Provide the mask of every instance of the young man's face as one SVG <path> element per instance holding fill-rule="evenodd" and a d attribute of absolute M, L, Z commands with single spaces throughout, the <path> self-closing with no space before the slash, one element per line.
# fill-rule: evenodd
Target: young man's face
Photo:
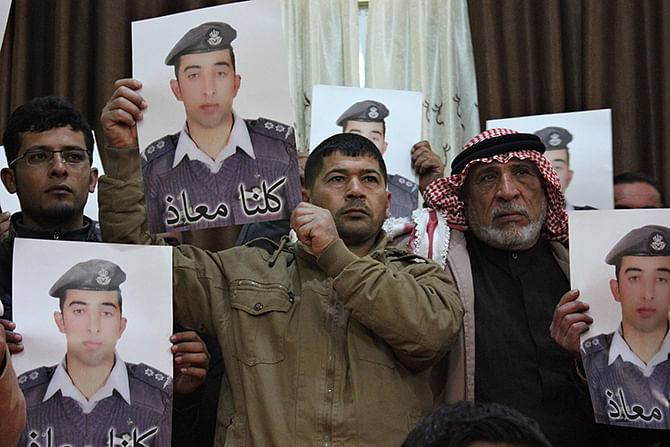
<path fill-rule="evenodd" d="M 78 164 L 66 164 L 61 154 L 55 154 L 52 161 L 41 165 L 30 165 L 25 158 L 17 161 L 14 166 L 14 170 L 7 168 L 2 169 L 2 180 L 9 193 L 17 193 L 21 206 L 24 224 L 37 228 L 59 228 L 70 229 L 83 225 L 83 210 L 90 193 L 94 192 L 98 176 L 97 169 L 91 167 L 88 159 Z M 57 150 L 76 149 L 87 150 L 83 132 L 72 130 L 69 126 L 55 128 L 42 132 L 27 132 L 22 134 L 22 141 L 17 156 L 22 156 L 28 151 L 43 149 L 52 151 Z"/>
<path fill-rule="evenodd" d="M 72 362 L 91 367 L 99 366 L 113 359 L 116 345 L 126 326 L 126 319 L 121 316 L 117 291 L 97 291 L 69 289 L 65 295 L 62 312 L 54 312 L 54 318 L 60 332 L 65 334 L 67 339 L 67 354 L 68 364 Z"/>
<path fill-rule="evenodd" d="M 178 78 L 170 81 L 171 88 L 176 98 L 184 103 L 189 129 L 196 127 L 210 129 L 219 127 L 231 118 L 233 100 L 237 93 L 240 86 L 241 77 L 235 73 L 232 64 L 230 50 L 226 49 L 204 53 L 180 55 Z"/>
<path fill-rule="evenodd" d="M 545 158 L 552 164 L 552 166 L 557 173 L 561 184 L 561 190 L 564 194 L 571 181 L 573 176 L 573 171 L 569 168 L 568 153 L 566 149 L 560 149 L 556 150 L 549 150 L 544 153 Z"/>
<path fill-rule="evenodd" d="M 333 216 L 339 236 L 348 245 L 358 245 L 374 239 L 379 232 L 385 219 L 389 217 L 390 193 L 386 191 L 385 182 L 377 160 L 373 157 L 365 155 L 356 157 L 346 156 L 336 151 L 323 158 L 323 166 L 311 190 L 306 191 L 307 198 L 311 203 L 329 210 Z"/>
<path fill-rule="evenodd" d="M 619 280 L 610 279 L 610 287 L 615 300 L 621 303 L 624 335 L 632 330 L 638 333 L 647 333 L 657 330 L 666 330 L 670 308 L 670 256 L 624 256 L 621 261 Z"/>
<path fill-rule="evenodd" d="M 381 122 L 372 122 L 354 121 L 350 120 L 346 122 L 343 133 L 352 133 L 360 135 L 367 138 L 375 144 L 380 152 L 384 154 L 388 144 L 385 140 L 384 129 L 384 124 Z"/>

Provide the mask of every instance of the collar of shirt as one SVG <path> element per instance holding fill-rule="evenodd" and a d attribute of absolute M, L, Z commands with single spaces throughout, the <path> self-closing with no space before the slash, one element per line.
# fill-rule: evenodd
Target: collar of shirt
<path fill-rule="evenodd" d="M 43 401 L 47 400 L 59 390 L 64 397 L 69 397 L 75 400 L 80 406 L 85 414 L 89 413 L 94 409 L 98 402 L 112 395 L 115 388 L 122 397 L 129 405 L 131 405 L 129 384 L 127 370 L 123 361 L 117 353 L 115 356 L 115 363 L 106 382 L 88 401 L 83 394 L 76 388 L 66 370 L 66 361 L 64 357 L 57 367 L 48 385 Z"/>
<path fill-rule="evenodd" d="M 186 123 L 180 134 L 175 152 L 173 164 L 173 168 L 177 166 L 186 155 L 190 160 L 199 161 L 208 166 L 211 172 L 215 174 L 219 171 L 225 159 L 235 154 L 238 147 L 246 153 L 250 158 L 255 159 L 253 148 L 248 130 L 243 119 L 233 112 L 234 122 L 229 138 L 228 143 L 221 151 L 213 161 L 206 153 L 199 149 L 188 133 L 188 128 Z"/>
<path fill-rule="evenodd" d="M 614 333 L 610 347 L 608 361 L 608 367 L 620 356 L 623 361 L 629 362 L 637 366 L 642 372 L 645 377 L 650 377 L 655 369 L 655 366 L 667 360 L 670 353 L 670 331 L 666 335 L 659 351 L 654 355 L 650 361 L 646 364 L 632 351 L 623 337 L 621 326 L 619 326 L 618 330 Z"/>

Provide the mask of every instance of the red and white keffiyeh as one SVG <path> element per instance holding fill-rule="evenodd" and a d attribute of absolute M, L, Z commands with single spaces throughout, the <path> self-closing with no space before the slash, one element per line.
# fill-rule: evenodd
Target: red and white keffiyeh
<path fill-rule="evenodd" d="M 446 219 L 450 227 L 462 230 L 468 230 L 467 221 L 464 211 L 464 204 L 460 197 L 460 192 L 471 167 L 478 163 L 490 163 L 494 161 L 502 163 L 507 163 L 513 158 L 521 160 L 530 160 L 535 163 L 543 178 L 543 184 L 548 202 L 547 216 L 542 229 L 542 236 L 547 239 L 559 241 L 565 243 L 568 239 L 568 220 L 565 208 L 565 199 L 560 190 L 560 180 L 550 163 L 540 152 L 533 150 L 512 151 L 472 160 L 466 164 L 461 173 L 438 179 L 429 184 L 424 192 L 424 200 Z M 491 129 L 477 135 L 465 145 L 463 151 L 467 150 L 479 142 L 504 135 L 517 134 L 518 132 L 507 129 Z"/>

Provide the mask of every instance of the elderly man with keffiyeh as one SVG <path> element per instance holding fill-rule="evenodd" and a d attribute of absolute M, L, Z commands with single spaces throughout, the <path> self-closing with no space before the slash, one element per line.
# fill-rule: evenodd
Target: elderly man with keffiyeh
<path fill-rule="evenodd" d="M 502 403 L 536 419 L 554 446 L 587 446 L 600 445 L 593 437 L 595 429 L 588 399 L 575 374 L 572 356 L 551 339 L 549 329 L 557 302 L 570 288 L 567 244 L 568 230 L 565 202 L 556 173 L 543 155 L 544 145 L 537 136 L 504 129 L 493 129 L 481 133 L 471 140 L 453 161 L 451 176 L 434 180 L 422 191 L 426 202 L 430 207 L 414 214 L 416 226 L 410 242 L 411 248 L 441 263 L 454 277 L 466 310 L 463 327 L 457 347 L 448 354 L 445 367 L 448 378 L 443 393 L 447 401 L 470 400 Z"/>

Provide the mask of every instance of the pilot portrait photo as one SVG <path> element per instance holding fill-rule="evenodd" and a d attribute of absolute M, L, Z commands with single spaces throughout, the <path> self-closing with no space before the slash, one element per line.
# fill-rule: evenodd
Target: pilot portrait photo
<path fill-rule="evenodd" d="M 323 139 L 335 133 L 355 133 L 365 137 L 374 143 L 382 154 L 388 170 L 387 190 L 391 193 L 390 218 L 410 218 L 413 211 L 419 207 L 419 189 L 411 164 L 410 148 L 421 139 L 421 96 L 419 92 L 319 85 L 313 87 L 312 116 L 310 146 L 314 146 Z"/>
<path fill-rule="evenodd" d="M 145 85 L 148 106 L 143 125 L 138 128 L 142 150 L 141 155 L 149 229 L 152 233 L 192 230 L 271 220 L 287 219 L 301 198 L 300 182 L 290 100 L 277 89 L 261 99 L 253 96 L 242 98 L 242 92 L 257 88 L 259 83 L 248 82 L 248 70 L 278 73 L 286 69 L 286 60 L 268 59 L 242 43 L 257 39 L 252 27 L 227 13 L 233 7 L 240 11 L 238 4 L 215 7 L 133 23 L 133 53 L 156 55 L 155 41 L 139 38 L 139 32 L 163 36 L 162 44 L 171 42 L 160 61 L 137 57 L 139 65 L 134 75 Z M 182 121 L 167 127 L 166 115 L 174 115 L 165 106 L 154 107 L 152 78 L 143 79 L 143 66 L 158 63 L 162 73 L 168 72 L 170 80 L 160 80 L 160 101 L 168 99 L 171 107 L 178 105 Z M 267 104 L 283 100 L 289 112 L 275 110 Z M 243 100 L 247 102 L 245 109 L 252 112 L 242 112 L 238 105 Z M 265 116 L 267 111 L 282 117 Z M 278 79 L 268 79 L 265 83 L 276 83 Z M 247 6 L 258 8 L 255 1 Z M 274 40 L 282 42 L 281 34 Z M 215 17 L 226 17 L 216 22 Z M 193 20 L 204 20 L 194 25 Z M 246 18 L 258 16 L 245 14 Z"/>
<path fill-rule="evenodd" d="M 551 164 L 558 176 L 561 184 L 561 191 L 566 197 L 566 211 L 577 210 L 613 209 L 613 185 L 612 128 L 611 109 L 594 110 L 547 114 L 488 120 L 486 124 L 487 129 L 503 127 L 537 135 L 545 146 L 544 156 Z"/>
<path fill-rule="evenodd" d="M 608 290 L 605 296 L 615 313 L 605 314 L 592 309 L 594 322 L 601 323 L 601 329 L 591 330 L 582 339 L 581 354 L 595 415 L 596 422 L 629 427 L 656 429 L 670 429 L 670 337 L 668 333 L 670 322 L 670 217 L 665 211 L 665 219 L 659 219 L 657 212 L 650 221 L 665 220 L 666 224 L 645 224 L 643 218 L 632 224 L 632 228 L 617 229 L 618 236 L 610 245 L 609 250 L 601 251 L 601 261 L 609 267 L 609 278 L 605 280 Z M 603 211 L 598 213 L 616 213 L 616 211 Z M 603 320 L 610 321 L 602 327 Z"/>
<path fill-rule="evenodd" d="M 138 345 L 138 330 L 128 335 L 127 328 L 141 323 L 125 310 L 134 301 L 147 299 L 124 287 L 130 275 L 140 275 L 139 271 L 129 271 L 119 262 L 93 257 L 75 263 L 60 273 L 47 290 L 34 293 L 41 309 L 51 314 L 51 321 L 36 321 L 33 325 L 23 324 L 34 312 L 18 301 L 24 297 L 26 275 L 19 273 L 16 284 L 16 322 L 24 337 L 25 352 L 15 355 L 19 386 L 24 394 L 27 410 L 26 425 L 18 445 L 65 445 L 76 446 L 97 445 L 116 445 L 124 441 L 134 440 L 148 446 L 171 446 L 172 398 L 172 366 L 169 362 L 169 343 L 165 348 L 162 364 L 150 360 L 135 362 L 126 358 L 127 350 L 121 353 L 118 345 L 121 339 L 135 337 L 134 343 Z M 63 241 L 37 241 L 17 239 L 17 258 L 31 250 L 29 257 L 62 247 Z M 35 355 L 50 347 L 37 339 L 57 338 L 65 341 L 65 349 L 52 347 L 48 357 L 59 359 L 35 367 L 40 361 L 45 362 L 47 356 Z M 97 248 L 104 244 L 70 243 Z M 17 259 L 14 263 L 20 271 L 26 264 Z M 30 366 L 26 368 L 23 356 L 31 356 Z M 53 326 L 59 335 L 50 335 Z M 33 272 L 43 272 L 32 265 Z M 166 343 L 169 335 L 164 335 Z"/>

